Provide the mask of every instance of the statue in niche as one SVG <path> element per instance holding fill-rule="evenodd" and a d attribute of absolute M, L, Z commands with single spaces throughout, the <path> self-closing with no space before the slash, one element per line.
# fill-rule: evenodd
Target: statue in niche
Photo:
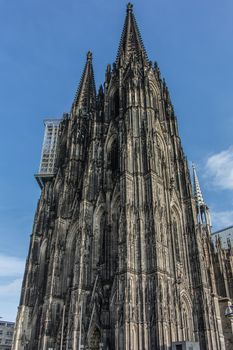
<path fill-rule="evenodd" d="M 125 216 L 123 212 L 123 209 L 121 212 L 119 224 L 119 242 L 123 242 L 124 238 L 125 228 Z"/>
<path fill-rule="evenodd" d="M 135 321 L 135 306 L 131 306 L 131 320 L 134 321 Z"/>
<path fill-rule="evenodd" d="M 178 231 L 178 227 L 177 223 L 175 219 L 173 219 L 173 232 L 174 236 L 175 250 L 177 262 L 180 262 L 181 260 L 180 251 L 179 242 Z"/>
<path fill-rule="evenodd" d="M 213 315 L 213 309 L 212 300 L 208 300 L 207 303 L 207 314 L 209 315 L 210 325 L 212 328 L 214 324 Z"/>
<path fill-rule="evenodd" d="M 163 223 L 163 243 L 166 247 L 168 243 L 167 240 L 167 226 L 164 220 Z"/>
<path fill-rule="evenodd" d="M 163 238 L 164 235 L 163 229 L 163 225 L 161 222 L 160 224 L 160 239 L 162 243 L 164 239 L 164 236 Z"/>
<path fill-rule="evenodd" d="M 152 156 L 152 145 L 151 138 L 149 138 L 147 144 L 147 145 L 148 158 L 151 158 Z"/>

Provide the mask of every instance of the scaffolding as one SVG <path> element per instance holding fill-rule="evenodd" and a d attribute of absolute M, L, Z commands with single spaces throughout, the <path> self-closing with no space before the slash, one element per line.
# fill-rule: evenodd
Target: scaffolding
<path fill-rule="evenodd" d="M 56 171 L 56 157 L 59 127 L 60 123 L 60 119 L 48 119 L 44 121 L 45 128 L 42 148 L 40 165 L 39 168 L 39 172 L 35 176 L 36 179 L 41 188 L 43 188 L 46 181 L 50 179 L 55 175 Z"/>

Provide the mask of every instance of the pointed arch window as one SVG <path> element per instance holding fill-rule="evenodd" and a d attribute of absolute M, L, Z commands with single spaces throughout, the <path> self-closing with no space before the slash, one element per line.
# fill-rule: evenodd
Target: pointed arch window
<path fill-rule="evenodd" d="M 119 112 L 119 90 L 117 90 L 114 95 L 114 108 L 115 116 L 118 116 Z"/>
<path fill-rule="evenodd" d="M 111 95 L 111 101 L 110 105 L 112 118 L 117 117 L 119 114 L 119 90 L 115 91 L 115 93 Z"/>
<path fill-rule="evenodd" d="M 112 145 L 110 153 L 110 159 L 111 169 L 114 176 L 118 171 L 119 165 L 119 156 L 118 149 L 117 140 L 115 140 Z"/>

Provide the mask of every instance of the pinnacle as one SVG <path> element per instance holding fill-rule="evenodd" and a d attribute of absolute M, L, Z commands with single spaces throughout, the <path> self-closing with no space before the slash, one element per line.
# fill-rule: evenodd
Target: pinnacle
<path fill-rule="evenodd" d="M 96 92 L 94 76 L 93 68 L 92 63 L 92 53 L 89 51 L 87 54 L 87 59 L 85 67 L 82 76 L 78 89 L 76 93 L 75 98 L 73 105 L 73 111 L 75 115 L 79 109 L 84 109 L 89 112 L 95 105 L 96 99 Z"/>
<path fill-rule="evenodd" d="M 194 195 L 196 202 L 197 206 L 200 206 L 198 207 L 205 205 L 205 204 L 200 187 L 200 186 L 196 171 L 195 166 L 196 165 L 192 164 L 193 170 L 194 187 Z"/>

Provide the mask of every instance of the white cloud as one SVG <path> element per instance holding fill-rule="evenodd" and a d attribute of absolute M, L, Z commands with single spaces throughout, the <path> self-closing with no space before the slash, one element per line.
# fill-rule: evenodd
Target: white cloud
<path fill-rule="evenodd" d="M 5 284 L 3 284 L 0 278 L 0 310 L 1 314 L 0 315 L 4 320 L 9 321 L 15 321 L 17 312 L 17 308 L 19 304 L 20 294 L 22 282 L 22 278 L 17 278 Z"/>
<path fill-rule="evenodd" d="M 213 223 L 214 231 L 217 231 L 218 229 L 222 229 L 227 227 L 233 225 L 233 210 L 228 210 L 230 211 L 218 211 L 220 212 L 215 211 L 211 212 L 212 221 Z"/>
<path fill-rule="evenodd" d="M 4 320 L 13 321 L 15 320 L 17 309 L 19 302 L 21 288 L 23 275 L 25 266 L 25 261 L 17 257 L 0 254 L 0 310 L 1 314 L 0 316 L 4 318 Z"/>
<path fill-rule="evenodd" d="M 233 190 L 233 146 L 231 146 L 226 150 L 222 151 L 211 156 L 207 159 L 206 167 L 206 171 L 205 172 L 207 177 L 209 177 L 211 182 L 213 186 L 217 187 L 220 189 L 224 189 Z"/>
<path fill-rule="evenodd" d="M 0 316 L 1 316 L 3 320 L 8 321 L 15 322 L 16 318 L 17 310 L 17 308 L 19 304 L 19 297 L 14 299 L 13 298 L 9 298 L 9 300 L 4 300 L 4 302 L 1 302 L 0 300 L 0 308 L 1 312 Z"/>
<path fill-rule="evenodd" d="M 20 293 L 22 282 L 22 278 L 18 278 L 13 281 L 9 283 L 4 285 L 0 285 L 0 297 L 3 298 L 5 297 L 8 298 L 11 296 L 15 296 L 18 297 Z"/>
<path fill-rule="evenodd" d="M 23 274 L 25 266 L 25 261 L 16 257 L 4 255 L 0 254 L 0 277 L 10 277 L 14 276 L 15 277 L 20 276 L 20 278 Z"/>

